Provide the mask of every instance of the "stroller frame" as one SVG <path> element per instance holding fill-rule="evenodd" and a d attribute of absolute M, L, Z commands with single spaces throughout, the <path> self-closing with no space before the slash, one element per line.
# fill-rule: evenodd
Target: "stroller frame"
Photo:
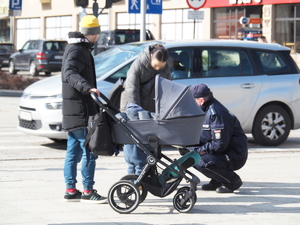
<path fill-rule="evenodd" d="M 91 93 L 92 98 L 102 111 L 107 113 L 114 122 L 120 126 L 125 133 L 130 137 L 137 146 L 147 154 L 146 163 L 139 176 L 135 175 L 127 175 L 122 178 L 111 187 L 108 193 L 108 202 L 113 209 L 119 213 L 130 213 L 136 209 L 141 202 L 143 202 L 146 197 L 148 190 L 143 181 L 150 169 L 159 164 L 163 165 L 169 172 L 178 176 L 177 178 L 179 182 L 171 187 L 160 197 L 164 197 L 173 192 L 177 187 L 183 178 L 185 179 L 187 183 L 190 183 L 190 187 L 186 187 L 180 188 L 175 196 L 174 195 L 173 202 L 174 208 L 181 213 L 186 213 L 191 210 L 196 202 L 197 198 L 196 194 L 197 186 L 200 182 L 200 179 L 195 175 L 180 165 L 176 159 L 172 160 L 161 152 L 161 145 L 158 144 L 158 137 L 154 136 L 148 136 L 148 144 L 149 148 L 138 139 L 126 126 L 123 120 L 119 120 L 115 115 L 120 112 L 104 94 L 100 93 L 100 96 L 106 103 L 101 102 L 95 93 Z M 164 159 L 172 164 L 170 165 L 160 159 Z"/>

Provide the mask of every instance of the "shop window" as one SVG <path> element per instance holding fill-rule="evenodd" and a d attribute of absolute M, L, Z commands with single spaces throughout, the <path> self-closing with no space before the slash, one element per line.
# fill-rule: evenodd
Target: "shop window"
<path fill-rule="evenodd" d="M 57 17 L 47 17 L 46 20 L 46 39 L 61 40 L 65 40 L 68 38 L 68 34 L 72 29 L 72 16 L 61 16 Z"/>
<path fill-rule="evenodd" d="M 108 14 L 106 13 L 104 14 L 100 14 L 98 17 L 99 22 L 101 26 L 100 29 L 101 27 L 101 31 L 109 30 L 108 23 Z"/>
<path fill-rule="evenodd" d="M 300 50 L 300 4 L 285 4 L 283 5 L 276 5 L 275 12 L 276 12 L 275 17 L 276 15 L 275 30 L 275 37 L 274 41 L 291 49 L 291 53 L 298 52 L 299 54 Z"/>
<path fill-rule="evenodd" d="M 0 20 L 0 42 L 10 42 L 10 23 L 9 19 L 2 19 L 4 20 Z"/>
<path fill-rule="evenodd" d="M 191 9 L 174 9 L 170 10 L 163 10 L 162 19 L 162 24 L 161 28 L 162 32 L 162 39 L 164 40 L 185 39 L 193 39 L 194 37 L 194 32 L 195 34 L 195 39 L 201 39 L 202 37 L 202 32 L 200 32 L 202 29 L 202 22 L 198 20 L 195 21 L 195 31 L 194 28 L 194 20 L 192 20 L 188 19 L 188 11 L 191 11 Z"/>
<path fill-rule="evenodd" d="M 17 26 L 16 30 L 17 36 L 17 41 L 16 45 L 17 49 L 19 49 L 23 46 L 26 41 L 32 39 L 36 39 L 40 38 L 40 18 L 30 18 L 26 19 L 17 19 L 16 22 Z"/>
<path fill-rule="evenodd" d="M 140 14 L 135 14 L 121 13 L 117 13 L 117 29 L 140 29 Z M 146 29 L 149 29 L 151 32 L 151 26 L 152 28 L 151 21 L 151 16 L 148 14 L 146 14 Z"/>
<path fill-rule="evenodd" d="M 261 29 L 261 24 L 250 24 L 243 28 L 239 21 L 242 16 L 250 18 L 261 18 L 262 14 L 262 6 L 248 6 L 246 7 L 237 7 L 219 8 L 215 8 L 213 11 L 214 24 L 213 25 L 213 38 L 224 39 L 244 39 L 244 33 L 240 30 L 251 29 Z"/>

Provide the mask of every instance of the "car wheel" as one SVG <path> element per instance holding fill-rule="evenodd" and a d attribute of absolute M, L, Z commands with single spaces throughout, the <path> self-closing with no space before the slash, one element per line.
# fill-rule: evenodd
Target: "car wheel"
<path fill-rule="evenodd" d="M 17 70 L 15 70 L 15 65 L 13 60 L 12 59 L 9 63 L 9 73 L 12 74 L 17 74 Z"/>
<path fill-rule="evenodd" d="M 290 132 L 291 126 L 291 120 L 287 112 L 281 107 L 277 105 L 271 105 L 263 107 L 257 114 L 253 126 L 252 134 L 254 139 L 261 144 L 267 146 L 276 146 L 282 144 L 287 138 Z"/>
<path fill-rule="evenodd" d="M 47 76 L 50 76 L 51 74 L 51 72 L 45 72 L 46 77 Z"/>
<path fill-rule="evenodd" d="M 38 69 L 37 71 L 36 65 L 34 61 L 33 60 L 30 64 L 30 68 L 29 71 L 31 76 L 38 76 L 39 74 Z"/>

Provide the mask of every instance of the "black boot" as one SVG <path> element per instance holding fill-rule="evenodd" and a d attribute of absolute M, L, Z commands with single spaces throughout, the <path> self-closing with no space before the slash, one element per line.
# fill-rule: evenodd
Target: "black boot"
<path fill-rule="evenodd" d="M 222 183 L 219 182 L 214 180 L 212 180 L 207 184 L 202 185 L 202 189 L 205 190 L 210 191 L 214 191 L 218 188 L 222 186 Z"/>
<path fill-rule="evenodd" d="M 217 188 L 216 191 L 218 193 L 233 193 L 234 190 L 236 190 L 241 187 L 243 183 L 241 179 L 238 176 L 238 178 L 232 185 L 232 187 L 228 187 L 223 185 L 223 186 Z"/>

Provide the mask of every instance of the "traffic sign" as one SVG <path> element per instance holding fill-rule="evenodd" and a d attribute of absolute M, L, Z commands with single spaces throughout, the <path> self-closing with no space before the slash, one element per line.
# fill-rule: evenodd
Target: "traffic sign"
<path fill-rule="evenodd" d="M 199 20 L 203 20 L 204 18 L 204 11 L 201 11 L 196 10 L 192 11 L 188 11 L 188 19 Z"/>
<path fill-rule="evenodd" d="M 162 14 L 162 0 L 146 0 L 147 5 L 146 12 L 148 14 Z M 128 0 L 128 13 L 140 13 L 141 7 L 141 0 Z"/>
<path fill-rule="evenodd" d="M 22 8 L 22 0 L 10 0 L 9 3 L 9 9 L 12 10 L 21 10 Z"/>
<path fill-rule="evenodd" d="M 203 6 L 206 1 L 207 0 L 186 0 L 189 7 L 190 8 L 195 9 L 193 10 L 197 10 L 199 9 Z"/>

